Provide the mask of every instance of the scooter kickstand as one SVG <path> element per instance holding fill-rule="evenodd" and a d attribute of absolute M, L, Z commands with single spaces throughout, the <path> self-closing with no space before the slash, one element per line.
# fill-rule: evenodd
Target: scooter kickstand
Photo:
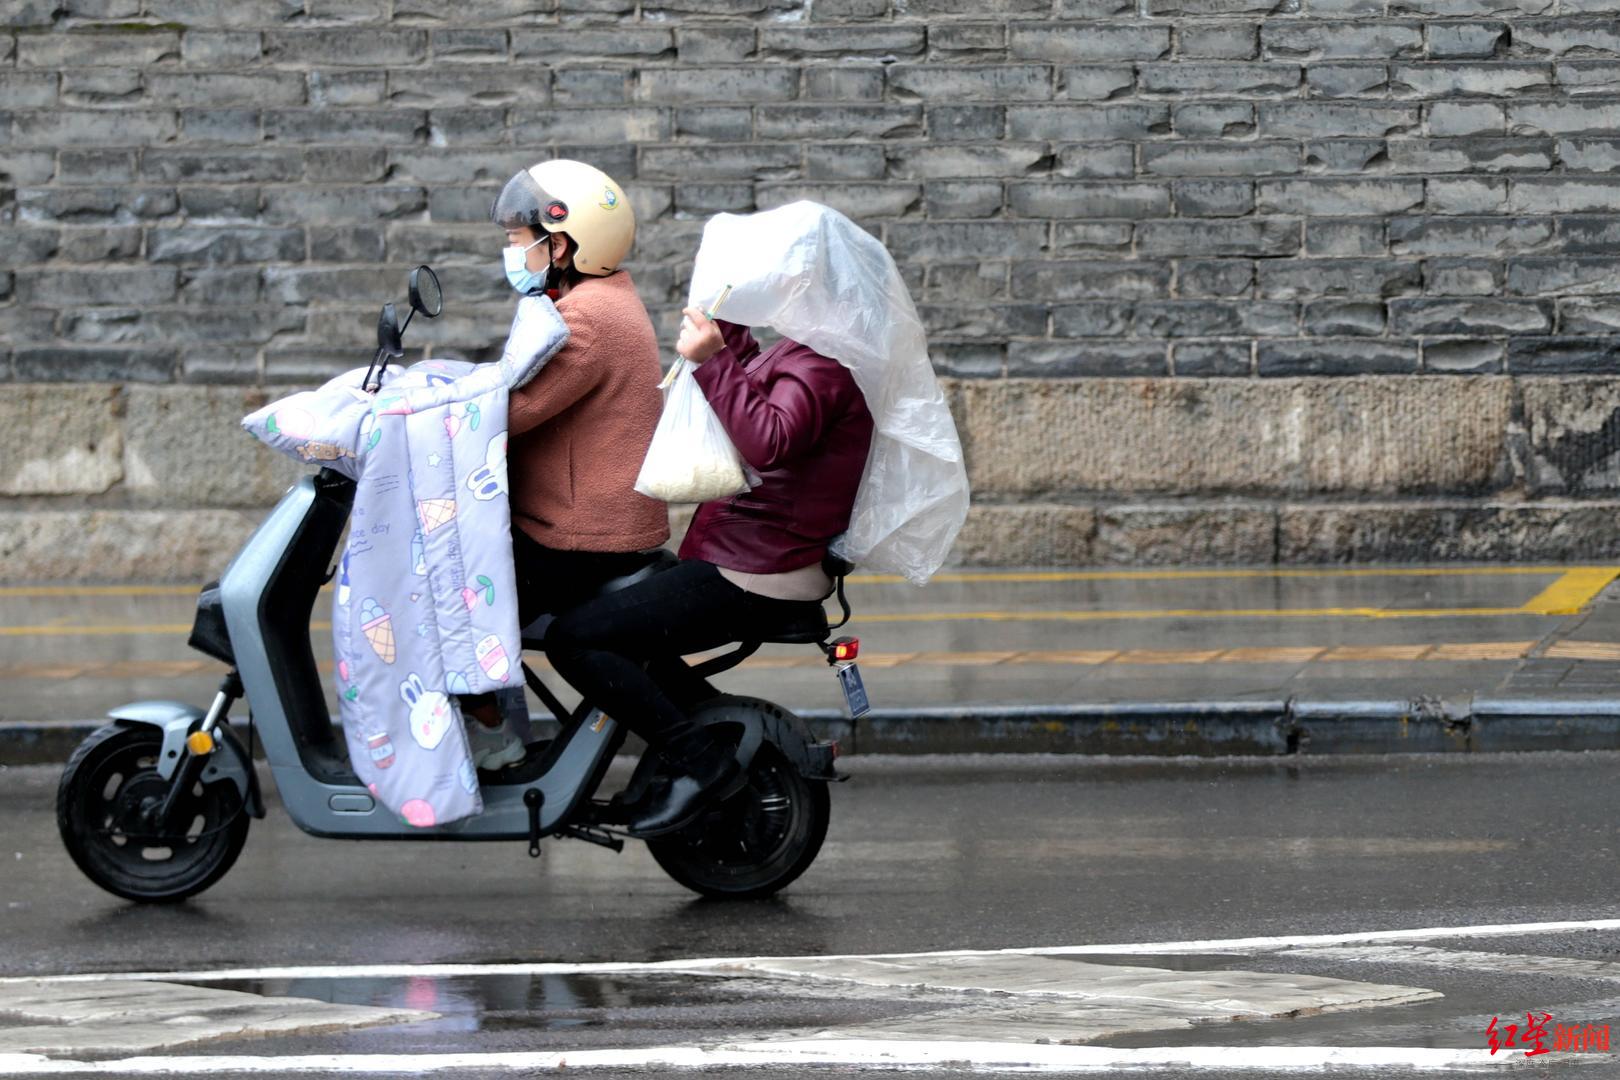
<path fill-rule="evenodd" d="M 556 834 L 578 839 L 605 847 L 617 853 L 622 851 L 625 845 L 612 830 L 594 826 L 570 825 L 559 829 Z"/>
<path fill-rule="evenodd" d="M 540 810 L 543 803 L 543 793 L 537 788 L 530 788 L 524 792 L 523 801 L 528 811 L 528 824 L 529 840 L 528 853 L 531 858 L 537 858 L 541 855 L 540 844 Z"/>

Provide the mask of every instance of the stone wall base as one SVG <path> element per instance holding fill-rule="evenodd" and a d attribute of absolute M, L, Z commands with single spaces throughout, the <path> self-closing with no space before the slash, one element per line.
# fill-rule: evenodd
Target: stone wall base
<path fill-rule="evenodd" d="M 1508 502 L 1262 503 L 1258 502 L 974 505 L 953 554 L 951 565 L 1022 567 L 1091 566 L 1176 566 L 1475 561 L 1494 562 L 1605 560 L 1620 557 L 1620 500 Z M 0 581 L 11 585 L 56 582 L 201 582 L 217 576 L 264 515 L 262 510 L 21 509 L 0 511 Z M 679 509 L 672 513 L 677 542 L 689 515 Z"/>

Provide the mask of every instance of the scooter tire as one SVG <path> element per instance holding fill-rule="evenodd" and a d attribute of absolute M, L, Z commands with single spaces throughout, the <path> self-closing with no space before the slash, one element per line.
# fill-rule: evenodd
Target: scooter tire
<path fill-rule="evenodd" d="M 677 883 L 708 898 L 753 899 L 771 896 L 796 880 L 814 861 L 825 839 L 831 814 L 827 782 L 804 777 L 776 747 L 766 742 L 755 755 L 744 787 L 706 812 L 698 821 L 674 834 L 647 841 L 649 850 L 658 865 Z M 750 850 L 749 839 L 766 841 Z"/>
<path fill-rule="evenodd" d="M 76 865 L 94 884 L 119 897 L 143 903 L 174 903 L 200 893 L 220 879 L 233 865 L 244 846 L 251 819 L 233 783 L 198 784 L 193 790 L 184 832 L 166 838 L 132 833 L 133 813 L 143 801 L 163 795 L 169 783 L 156 772 L 162 745 L 162 733 L 151 727 L 111 724 L 94 731 L 75 750 L 64 769 L 57 793 L 57 823 L 66 849 Z"/>

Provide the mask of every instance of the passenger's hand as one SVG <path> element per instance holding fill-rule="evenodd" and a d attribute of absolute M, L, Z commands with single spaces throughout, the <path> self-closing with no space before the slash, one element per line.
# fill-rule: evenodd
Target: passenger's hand
<path fill-rule="evenodd" d="M 677 353 L 694 365 L 704 362 L 725 346 L 725 342 L 717 325 L 697 307 L 684 308 L 684 315 L 676 348 Z"/>

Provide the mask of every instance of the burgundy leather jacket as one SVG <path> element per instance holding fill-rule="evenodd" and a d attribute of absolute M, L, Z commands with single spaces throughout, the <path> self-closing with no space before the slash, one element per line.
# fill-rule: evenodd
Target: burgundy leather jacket
<path fill-rule="evenodd" d="M 763 353 L 746 327 L 716 320 L 727 345 L 695 369 L 694 377 L 744 460 L 761 476 L 762 484 L 743 494 L 700 504 L 678 554 L 684 559 L 701 559 L 729 569 L 753 573 L 780 573 L 821 562 L 830 541 L 846 530 L 870 446 L 874 425 L 863 395 L 846 367 L 802 344 L 784 339 Z"/>

